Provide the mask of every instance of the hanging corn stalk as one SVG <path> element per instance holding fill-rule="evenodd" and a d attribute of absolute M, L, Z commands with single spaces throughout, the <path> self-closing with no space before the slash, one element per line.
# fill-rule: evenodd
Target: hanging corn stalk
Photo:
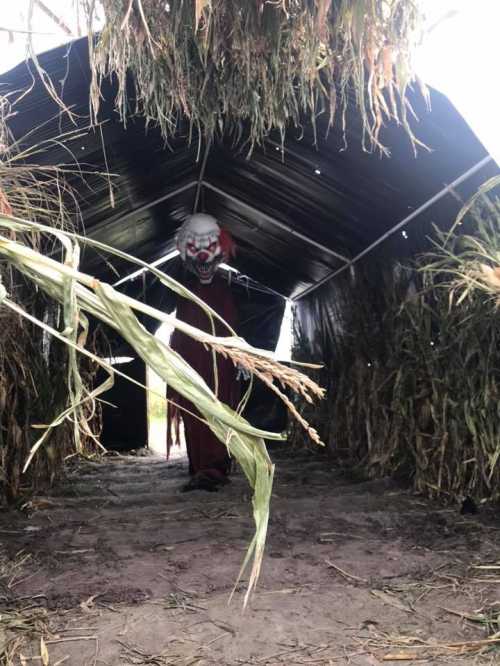
<path fill-rule="evenodd" d="M 91 98 L 94 115 L 98 118 L 103 78 L 113 76 L 119 85 L 114 104 L 124 123 L 132 110 L 159 126 L 165 139 L 175 135 L 185 117 L 200 136 L 210 139 L 216 134 L 232 133 L 237 143 L 246 142 L 250 151 L 273 130 L 280 131 L 283 141 L 287 127 L 301 128 L 305 119 L 310 121 L 315 132 L 317 115 L 327 114 L 329 128 L 338 117 L 345 136 L 348 107 L 354 108 L 361 119 L 363 149 L 389 152 L 380 140 L 380 132 L 385 122 L 402 123 L 414 148 L 419 145 L 408 120 L 413 112 L 408 99 L 409 86 L 418 82 L 411 59 L 421 36 L 422 17 L 415 0 L 282 0 L 278 2 L 238 0 L 104 0 L 99 5 L 88 0 L 79 0 L 90 27 L 95 25 L 96 11 L 105 22 L 100 33 L 89 38 L 92 74 Z M 422 93 L 427 100 L 426 86 L 420 85 Z"/>
<path fill-rule="evenodd" d="M 115 370 L 85 345 L 88 335 L 88 313 L 120 333 L 148 365 L 179 393 L 197 405 L 202 418 L 225 445 L 240 465 L 254 493 L 253 506 L 256 531 L 247 553 L 240 577 L 253 557 L 246 599 L 255 585 L 259 574 L 266 535 L 274 468 L 265 448 L 264 439 L 284 439 L 284 435 L 255 429 L 241 415 L 220 402 L 198 374 L 177 354 L 147 331 L 135 315 L 139 312 L 179 328 L 218 353 L 222 353 L 272 386 L 294 410 L 293 406 L 276 384 L 299 393 L 307 400 L 323 396 L 322 390 L 304 374 L 276 363 L 272 354 L 249 346 L 228 327 L 228 338 L 214 337 L 115 291 L 112 287 L 79 271 L 79 241 L 151 270 L 162 283 L 182 297 L 192 299 L 212 318 L 219 316 L 180 284 L 161 271 L 124 253 L 71 232 L 63 199 L 73 199 L 59 169 L 28 166 L 21 162 L 28 154 L 9 152 L 9 138 L 5 123 L 0 122 L 0 130 L 5 132 L 3 155 L 0 161 L 0 353 L 0 482 L 6 486 L 10 500 L 19 496 L 25 473 L 35 469 L 34 478 L 40 479 L 43 466 L 51 480 L 62 467 L 64 457 L 70 453 L 89 452 L 88 443 L 99 447 L 94 427 L 97 399 L 112 383 Z M 82 369 L 81 356 L 108 371 L 110 377 L 100 386 L 91 388 L 92 382 L 87 381 L 88 370 Z M 12 211 L 24 214 L 26 219 L 12 218 Z M 309 435 L 319 443 L 319 438 L 313 429 L 308 429 Z M 31 150 L 30 157 L 44 147 L 38 146 Z M 52 256 L 62 256 L 61 261 L 48 257 L 47 248 Z M 6 103 L 2 108 L 7 116 L 9 108 Z"/>
<path fill-rule="evenodd" d="M 119 332 L 145 362 L 170 386 L 197 406 L 202 418 L 221 441 L 240 465 L 254 493 L 253 504 L 256 532 L 246 556 L 240 576 L 253 556 L 245 604 L 258 579 L 266 536 L 274 468 L 265 448 L 264 439 L 277 440 L 284 439 L 284 435 L 260 430 L 250 425 L 241 415 L 222 403 L 199 375 L 175 352 L 141 325 L 135 313 L 139 312 L 168 323 L 220 353 L 224 353 L 236 363 L 273 385 L 277 381 L 312 402 L 313 397 L 323 397 L 323 391 L 305 375 L 295 369 L 282 366 L 274 360 L 272 353 L 256 349 L 234 335 L 222 338 L 213 336 L 118 292 L 109 285 L 79 271 L 76 260 L 78 256 L 78 236 L 69 232 L 55 231 L 46 226 L 0 216 L 0 256 L 64 308 L 66 328 L 60 333 L 39 321 L 35 322 L 67 344 L 73 352 L 86 353 L 82 344 L 88 327 L 84 313 L 90 314 Z M 78 389 L 70 392 L 70 404 L 46 429 L 44 434 L 34 445 L 25 465 L 26 469 L 52 428 L 69 418 L 78 426 L 88 429 L 86 421 L 81 416 L 81 408 L 109 387 L 109 381 L 90 392 L 83 390 L 78 381 L 73 380 Z M 55 236 L 63 243 L 69 261 L 60 262 L 43 255 L 21 241 L 8 238 L 5 233 L 13 231 L 20 237 L 35 231 Z M 152 269 L 163 282 L 189 298 L 194 298 L 188 291 L 171 278 L 157 269 Z M 16 305 L 2 289 L 2 305 L 33 321 L 32 317 Z M 311 437 L 320 444 L 317 433 L 302 420 Z M 104 245 L 87 241 L 116 254 L 124 255 Z M 103 361 L 95 358 L 100 364 L 110 369 Z M 200 302 L 209 315 L 214 314 Z"/>

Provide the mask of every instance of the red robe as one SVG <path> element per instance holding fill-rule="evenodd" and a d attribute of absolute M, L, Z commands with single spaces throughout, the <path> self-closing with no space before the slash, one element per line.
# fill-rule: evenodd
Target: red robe
<path fill-rule="evenodd" d="M 206 425 L 183 410 L 178 410 L 169 403 L 168 415 L 167 456 L 171 445 L 171 427 L 177 432 L 177 442 L 179 441 L 178 434 L 179 416 L 183 420 L 190 471 L 190 475 L 202 474 L 218 480 L 227 476 L 230 470 L 230 459 L 226 447 L 212 432 Z M 236 325 L 236 310 L 230 286 L 221 277 L 215 276 L 211 284 L 202 284 L 197 280 L 189 285 L 190 290 L 214 310 L 234 329 Z M 198 372 L 209 386 L 214 390 L 215 384 L 212 352 L 199 343 L 175 328 L 169 345 L 176 351 Z M 218 391 L 217 395 L 220 400 L 234 409 L 238 406 L 239 392 L 235 366 L 231 361 L 217 354 Z M 209 318 L 197 304 L 180 297 L 177 306 L 177 318 L 211 334 L 212 328 Z M 179 405 L 199 415 L 199 413 L 193 404 L 169 388 L 166 395 Z M 227 336 L 230 332 L 219 322 L 215 320 L 215 335 Z"/>

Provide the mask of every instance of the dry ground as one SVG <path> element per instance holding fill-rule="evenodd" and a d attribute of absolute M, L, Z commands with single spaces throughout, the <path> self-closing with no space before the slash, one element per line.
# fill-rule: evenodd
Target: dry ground
<path fill-rule="evenodd" d="M 159 458 L 107 457 L 103 463 L 82 463 L 70 469 L 64 483 L 49 497 L 36 499 L 21 512 L 10 510 L 0 514 L 0 536 L 4 558 L 0 562 L 0 652 L 4 643 L 4 663 L 79 666 L 120 666 L 128 664 L 199 666 L 342 664 L 373 666 L 380 664 L 500 664 L 500 645 L 483 641 L 500 629 L 500 572 L 470 568 L 475 564 L 487 564 L 500 559 L 500 524 L 492 508 L 472 517 L 462 517 L 457 508 L 428 503 L 388 481 L 353 483 L 334 470 L 327 459 L 304 455 L 299 458 L 277 457 L 277 474 L 267 552 L 259 588 L 246 612 L 242 611 L 243 585 L 229 606 L 228 597 L 252 533 L 249 493 L 243 477 L 237 473 L 230 487 L 216 494 L 178 492 L 187 472 L 183 461 L 168 463 Z M 5 645 L 15 655 L 8 663 Z"/>

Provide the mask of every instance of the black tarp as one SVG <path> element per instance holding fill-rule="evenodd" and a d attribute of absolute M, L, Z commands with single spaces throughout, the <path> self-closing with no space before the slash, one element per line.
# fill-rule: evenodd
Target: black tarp
<path fill-rule="evenodd" d="M 113 387 L 104 394 L 102 408 L 102 420 L 103 424 L 100 441 L 107 449 L 124 451 L 141 448 L 147 445 L 147 412 L 146 391 L 119 375 L 115 375 L 115 382 Z M 144 362 L 139 358 L 134 358 L 132 361 L 118 365 L 119 370 L 144 386 L 146 383 L 146 370 Z M 106 379 L 108 373 L 99 372 L 97 378 L 98 382 Z"/>
<path fill-rule="evenodd" d="M 391 159 L 361 151 L 360 130 L 355 113 L 348 118 L 348 146 L 345 151 L 341 130 L 335 127 L 326 138 L 326 120 L 319 116 L 317 146 L 306 120 L 300 139 L 292 130 L 288 135 L 284 155 L 272 137 L 248 159 L 229 140 L 216 142 L 204 162 L 205 146 L 195 134 L 189 144 L 189 127 L 179 125 L 178 136 L 166 145 L 155 127 L 147 128 L 141 118 L 130 118 L 125 129 L 113 109 L 113 83 L 104 85 L 100 128 L 88 130 L 88 98 L 90 75 L 86 38 L 39 56 L 40 61 L 59 90 L 59 81 L 66 81 L 60 95 L 73 111 L 81 134 L 65 145 L 51 142 L 55 136 L 75 129 L 36 78 L 34 83 L 25 63 L 0 77 L 4 95 L 34 87 L 15 107 L 17 114 L 10 123 L 16 140 L 30 133 L 23 145 L 47 142 L 35 160 L 48 164 L 69 164 L 75 155 L 87 173 L 83 182 L 78 176 L 72 180 L 80 198 L 81 222 L 88 235 L 151 261 L 173 249 L 176 231 L 199 199 L 199 208 L 215 215 L 232 232 L 240 249 L 233 265 L 243 273 L 287 297 L 294 297 L 343 264 L 337 255 L 350 259 L 487 154 L 484 149 L 447 98 L 432 90 L 432 113 L 428 113 L 417 94 L 412 101 L 419 120 L 412 129 L 431 150 L 421 149 L 416 159 L 403 129 L 391 123 L 383 130 L 382 140 L 391 148 Z M 102 278 L 117 279 L 101 255 L 87 251 L 84 258 L 84 268 Z M 432 212 L 436 221 L 451 219 L 458 205 L 450 194 Z M 461 193 L 465 197 L 482 181 L 499 171 L 492 163 L 467 182 Z M 108 181 L 100 175 L 108 166 L 115 200 L 112 208 Z M 124 276 L 132 269 L 120 261 L 113 261 L 114 269 Z"/>
<path fill-rule="evenodd" d="M 45 164 L 72 164 L 77 158 L 86 175 L 70 179 L 78 194 L 81 214 L 77 221 L 89 236 L 152 262 L 173 249 L 178 228 L 195 207 L 215 215 L 234 236 L 239 251 L 232 265 L 251 279 L 285 297 L 295 298 L 334 272 L 440 190 L 485 157 L 486 151 L 445 96 L 432 90 L 432 113 L 428 113 L 417 94 L 411 99 L 419 121 L 414 123 L 414 134 L 431 149 L 421 149 L 415 158 L 403 129 L 391 123 L 382 131 L 382 141 L 391 148 L 391 159 L 362 151 L 356 113 L 348 115 L 347 150 L 339 126 L 326 135 L 326 119 L 317 118 L 317 145 L 306 119 L 300 137 L 289 131 L 284 152 L 272 136 L 248 158 L 227 140 L 217 141 L 206 154 L 204 143 L 180 121 L 177 136 L 166 145 L 155 127 L 147 127 L 143 119 L 131 117 L 124 128 L 113 109 L 114 83 L 108 81 L 102 90 L 101 127 L 88 129 L 90 71 L 86 38 L 39 56 L 40 65 L 47 71 L 65 103 L 75 113 L 76 127 L 60 110 L 25 63 L 0 77 L 3 95 L 31 89 L 16 105 L 10 128 L 22 147 L 42 143 L 44 150 L 37 153 L 35 161 Z M 277 336 L 284 301 L 278 296 L 241 288 L 241 308 L 246 313 L 242 332 L 257 346 L 271 349 Z M 334 298 L 335 286 L 330 282 L 297 303 L 297 315 L 312 336 L 317 328 L 327 329 L 333 316 L 328 304 Z M 119 287 L 128 293 L 167 310 L 172 308 L 173 298 L 151 278 L 139 278 Z M 121 260 L 106 261 L 102 254 L 86 250 L 82 269 L 112 282 L 135 269 Z M 409 235 L 432 222 L 441 225 L 453 219 L 460 204 L 451 193 L 409 226 Z M 498 168 L 491 162 L 459 188 L 458 194 L 465 199 Z M 416 250 L 412 242 L 399 236 L 391 240 L 391 255 L 405 257 Z M 75 139 L 53 142 L 55 136 L 80 129 Z M 169 272 L 178 270 L 175 260 L 164 267 Z M 107 169 L 113 175 L 108 179 L 100 175 Z"/>

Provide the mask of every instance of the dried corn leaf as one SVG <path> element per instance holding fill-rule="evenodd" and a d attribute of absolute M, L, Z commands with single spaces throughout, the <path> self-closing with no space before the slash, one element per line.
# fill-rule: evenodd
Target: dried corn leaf
<path fill-rule="evenodd" d="M 62 263 L 43 255 L 19 241 L 0 235 L 0 254 L 50 296 L 65 307 L 65 330 L 56 336 L 66 340 L 75 358 L 77 351 L 84 352 L 79 343 L 78 327 L 87 328 L 82 312 L 88 312 L 118 331 L 140 356 L 165 382 L 195 405 L 211 430 L 227 447 L 231 455 L 239 462 L 253 491 L 253 512 L 256 529 L 240 572 L 241 577 L 252 559 L 245 604 L 259 577 L 267 530 L 274 468 L 265 448 L 264 439 L 283 439 L 283 435 L 254 428 L 241 415 L 222 403 L 197 372 L 166 344 L 147 331 L 134 313 L 140 311 L 163 321 L 168 321 L 196 339 L 241 361 L 247 358 L 247 367 L 251 370 L 263 363 L 269 378 L 275 377 L 310 400 L 309 391 L 321 397 L 322 392 L 315 384 L 296 370 L 283 368 L 273 360 L 272 354 L 254 348 L 235 336 L 217 338 L 145 305 L 117 291 L 112 287 L 78 271 L 79 250 L 75 234 L 58 232 L 44 226 L 8 218 L 0 218 L 0 227 L 21 232 L 33 228 L 58 237 L 62 241 L 66 251 L 66 260 Z M 50 430 L 70 417 L 81 427 L 82 420 L 78 415 L 83 402 L 93 400 L 105 389 L 104 384 L 87 394 L 82 390 L 71 393 L 69 406 L 48 426 Z M 8 299 L 4 299 L 4 304 L 48 331 L 50 327 L 24 312 Z M 30 463 L 46 437 L 47 431 L 32 448 L 25 466 Z M 188 298 L 193 298 L 189 292 L 173 281 L 172 286 Z M 163 280 L 169 284 L 169 277 L 159 272 Z"/>

